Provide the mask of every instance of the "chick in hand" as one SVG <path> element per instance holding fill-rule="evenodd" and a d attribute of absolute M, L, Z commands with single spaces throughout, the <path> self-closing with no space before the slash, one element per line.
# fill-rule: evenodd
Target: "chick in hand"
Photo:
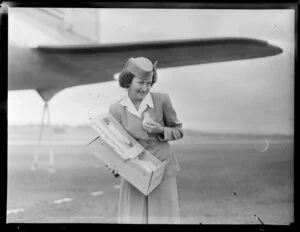
<path fill-rule="evenodd" d="M 148 112 L 145 112 L 144 115 L 144 119 L 142 123 L 143 129 L 149 133 L 163 133 L 163 127 L 158 123 L 153 120 L 150 116 Z"/>

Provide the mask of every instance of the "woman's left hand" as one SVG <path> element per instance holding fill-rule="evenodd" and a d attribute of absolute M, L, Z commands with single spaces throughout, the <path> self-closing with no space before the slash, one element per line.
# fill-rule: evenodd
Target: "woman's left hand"
<path fill-rule="evenodd" d="M 163 126 L 162 126 L 158 123 L 152 120 L 153 121 L 148 121 L 143 123 L 143 126 L 144 130 L 148 132 L 149 133 L 157 133 L 155 134 L 159 133 L 157 134 L 163 133 Z"/>
<path fill-rule="evenodd" d="M 107 170 L 115 176 L 113 177 L 117 177 L 115 178 L 119 177 L 118 171 L 116 170 L 117 169 L 111 166 L 106 164 L 105 166 L 107 166 L 105 167 L 109 169 Z"/>

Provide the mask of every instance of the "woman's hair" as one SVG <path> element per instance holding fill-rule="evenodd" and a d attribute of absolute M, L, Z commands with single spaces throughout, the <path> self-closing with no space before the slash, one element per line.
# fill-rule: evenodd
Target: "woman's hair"
<path fill-rule="evenodd" d="M 128 89 L 130 85 L 134 77 L 134 76 L 135 75 L 130 72 L 124 69 L 123 69 L 119 75 L 119 83 L 120 87 Z M 157 72 L 155 68 L 153 71 L 153 74 L 151 86 L 152 88 L 153 84 L 157 82 Z"/>

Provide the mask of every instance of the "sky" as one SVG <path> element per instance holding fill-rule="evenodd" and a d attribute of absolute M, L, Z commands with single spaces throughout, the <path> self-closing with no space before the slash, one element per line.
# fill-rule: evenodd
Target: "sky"
<path fill-rule="evenodd" d="M 158 69 L 158 81 L 152 88 L 152 92 L 166 92 L 171 96 L 172 102 L 185 129 L 215 132 L 293 134 L 294 110 L 294 10 L 222 10 L 140 9 L 101 9 L 100 17 L 101 19 L 100 42 L 105 43 L 132 42 L 150 40 L 233 37 L 247 37 L 265 40 L 279 46 L 285 51 L 281 54 L 271 57 L 237 61 L 163 69 Z M 64 124 L 75 125 L 88 123 L 89 118 L 107 111 L 109 104 L 116 101 L 127 93 L 119 87 L 116 81 L 111 82 L 74 87 L 66 89 L 60 92 L 49 101 L 51 120 L 52 124 Z M 42 114 L 43 102 L 36 92 L 32 90 L 8 91 L 8 124 L 19 124 L 40 123 Z"/>

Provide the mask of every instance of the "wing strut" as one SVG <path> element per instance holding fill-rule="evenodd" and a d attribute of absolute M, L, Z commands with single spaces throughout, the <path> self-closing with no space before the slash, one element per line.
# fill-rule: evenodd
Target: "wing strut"
<path fill-rule="evenodd" d="M 46 111 L 47 113 L 47 125 L 49 129 L 49 166 L 48 170 L 50 173 L 54 173 L 55 172 L 54 167 L 54 157 L 53 148 L 52 133 L 50 119 L 50 111 L 48 103 L 48 101 L 44 101 L 44 105 L 41 121 L 40 129 L 38 137 L 38 141 L 34 155 L 34 159 L 33 164 L 31 168 L 31 170 L 35 171 L 38 167 L 39 163 L 39 158 L 41 141 L 43 133 L 44 123 L 44 119 Z"/>

